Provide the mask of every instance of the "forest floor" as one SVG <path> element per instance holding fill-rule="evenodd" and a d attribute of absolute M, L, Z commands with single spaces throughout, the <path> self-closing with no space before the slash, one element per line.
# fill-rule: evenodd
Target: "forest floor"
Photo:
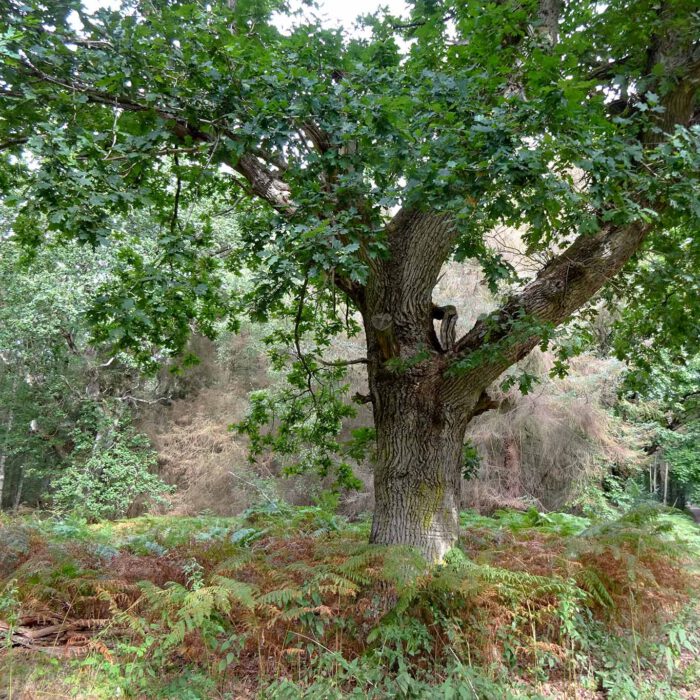
<path fill-rule="evenodd" d="M 296 507 L 269 503 L 237 518 L 153 516 L 89 525 L 83 521 L 34 516 L 0 518 L 0 698 L 18 700 L 53 698 L 320 698 L 523 698 L 700 699 L 700 663 L 697 659 L 700 529 L 688 515 L 643 506 L 604 523 L 559 513 L 502 511 L 489 518 L 465 512 L 461 544 L 439 568 L 428 568 L 415 553 L 399 548 L 381 549 L 367 545 L 368 519 L 350 522 L 319 507 Z"/>

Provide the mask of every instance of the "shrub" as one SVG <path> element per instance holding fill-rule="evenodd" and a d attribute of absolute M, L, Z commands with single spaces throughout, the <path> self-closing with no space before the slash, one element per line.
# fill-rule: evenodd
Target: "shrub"
<path fill-rule="evenodd" d="M 99 436 L 90 440 L 84 433 L 79 433 L 76 442 L 75 458 L 72 463 L 54 482 L 54 503 L 59 512 L 73 512 L 93 521 L 123 517 L 138 498 L 159 502 L 171 489 L 151 471 L 157 465 L 157 455 L 151 448 L 147 438 L 128 427 L 121 432 L 116 432 L 109 442 L 100 444 Z"/>

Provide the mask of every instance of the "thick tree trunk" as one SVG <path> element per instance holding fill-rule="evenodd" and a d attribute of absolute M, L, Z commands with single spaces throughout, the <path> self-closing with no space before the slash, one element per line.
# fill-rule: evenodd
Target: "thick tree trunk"
<path fill-rule="evenodd" d="M 366 332 L 369 382 L 377 439 L 375 470 L 375 508 L 370 542 L 391 545 L 408 545 L 418 548 L 430 562 L 439 562 L 458 539 L 463 440 L 468 415 L 464 405 L 444 400 L 444 352 L 453 339 L 456 310 L 452 307 L 436 308 L 432 300 L 432 291 L 455 235 L 452 221 L 445 216 L 406 210 L 398 214 L 386 229 L 392 256 L 373 263 L 365 291 L 363 314 Z M 442 346 L 434 328 L 434 317 L 441 321 Z"/>
<path fill-rule="evenodd" d="M 370 541 L 379 544 L 413 545 L 431 562 L 439 562 L 458 539 L 463 442 L 466 423 L 460 412 L 454 411 L 422 392 L 410 376 L 403 376 L 382 387 L 375 405 L 375 421 L 377 432 L 377 454 L 375 468 L 375 508 Z"/>

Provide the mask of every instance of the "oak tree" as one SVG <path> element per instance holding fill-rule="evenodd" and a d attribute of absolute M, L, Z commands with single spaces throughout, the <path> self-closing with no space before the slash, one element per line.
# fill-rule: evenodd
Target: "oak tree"
<path fill-rule="evenodd" d="M 319 409 L 323 378 L 341 370 L 324 362 L 320 352 L 359 312 L 366 340 L 366 364 L 375 429 L 375 507 L 371 541 L 416 545 L 432 560 L 440 559 L 457 538 L 464 432 L 470 419 L 493 405 L 486 389 L 507 369 L 540 344 L 639 256 L 697 234 L 699 155 L 700 16 L 695 0 L 414 0 L 407 18 L 378 13 L 365 18 L 359 36 L 323 27 L 308 5 L 296 11 L 282 0 L 124 0 L 120 8 L 87 12 L 77 0 L 3 0 L 0 16 L 0 175 L 5 203 L 15 208 L 14 235 L 29 247 L 70 237 L 98 246 L 114 235 L 113 219 L 143 208 L 160 223 L 158 260 L 151 266 L 125 248 L 121 290 L 103 295 L 93 313 L 99 339 L 149 358 L 151 344 L 182 348 L 194 318 L 206 332 L 220 314 L 288 315 L 292 322 L 286 338 L 294 353 L 293 383 Z M 457 307 L 435 305 L 432 295 L 444 263 L 450 260 L 476 259 L 504 303 L 457 338 Z M 226 298 L 216 275 L 223 257 L 212 245 L 210 218 L 231 211 L 241 230 L 225 256 L 227 266 L 255 270 L 254 291 L 239 299 Z M 524 280 L 489 243 L 489 232 L 500 224 L 519 229 L 528 254 L 543 262 L 537 274 Z"/>

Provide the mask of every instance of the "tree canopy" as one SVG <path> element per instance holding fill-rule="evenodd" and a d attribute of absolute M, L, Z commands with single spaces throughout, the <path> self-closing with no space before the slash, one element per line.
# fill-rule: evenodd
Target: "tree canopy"
<path fill-rule="evenodd" d="M 192 214 L 193 204 L 211 192 L 246 214 L 241 243 L 227 256 L 231 266 L 247 264 L 259 271 L 259 284 L 249 302 L 261 316 L 287 309 L 289 291 L 315 296 L 329 322 L 337 313 L 336 289 L 358 302 L 373 261 L 391 254 L 386 224 L 398 208 L 447 213 L 455 230 L 431 251 L 437 258 L 479 258 L 492 284 L 516 282 L 514 272 L 488 243 L 487 234 L 497 224 L 523 227 L 528 252 L 549 263 L 573 238 L 634 225 L 640 237 L 651 228 L 664 232 L 648 241 L 648 248 L 680 250 L 669 232 L 681 226 L 691 241 L 697 225 L 697 133 L 691 129 L 698 76 L 697 17 L 692 0 L 657 3 L 624 0 L 607 4 L 542 2 L 417 2 L 408 20 L 377 14 L 365 18 L 364 38 L 351 38 L 300 15 L 288 33 L 275 28 L 273 13 L 290 11 L 284 3 L 125 2 L 120 9 L 87 13 L 79 2 L 10 2 L 2 22 L 2 172 L 7 201 L 17 207 L 14 234 L 34 246 L 52 233 L 98 245 L 114 232 L 113 215 L 145 206 L 162 222 L 162 264 L 141 269 L 138 254 L 124 260 L 125 296 L 106 300 L 98 319 L 118 345 L 131 346 L 148 336 L 165 345 L 182 345 L 188 316 L 204 323 L 230 305 L 217 294 L 216 262 L 208 253 L 207 212 Z M 170 281 L 157 272 L 166 265 L 186 272 L 188 284 L 166 293 Z M 454 362 L 463 364 L 471 339 L 463 338 Z M 686 242 L 682 258 L 697 260 L 697 246 Z M 268 206 L 251 208 L 247 203 L 251 194 Z M 654 295 L 652 279 L 642 286 Z"/>

